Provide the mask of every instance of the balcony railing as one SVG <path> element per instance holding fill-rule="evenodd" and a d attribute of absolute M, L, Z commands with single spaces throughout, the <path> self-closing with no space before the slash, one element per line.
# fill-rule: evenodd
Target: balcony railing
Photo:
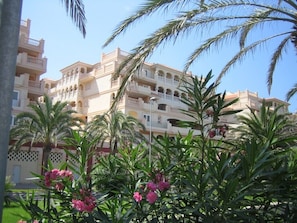
<path fill-rule="evenodd" d="M 30 56 L 27 55 L 27 53 L 19 53 L 17 57 L 17 65 L 25 67 L 29 69 L 40 70 L 38 71 L 44 72 L 46 71 L 47 61 L 47 59 L 45 58 L 37 58 Z"/>
<path fill-rule="evenodd" d="M 41 87 L 41 83 L 39 82 L 33 81 L 29 81 L 29 87 L 40 88 Z"/>
<path fill-rule="evenodd" d="M 153 122 L 146 121 L 145 125 L 148 130 L 151 126 L 152 128 L 167 129 L 168 127 L 168 122 L 161 122 L 151 121 Z"/>
<path fill-rule="evenodd" d="M 35 52 L 42 53 L 44 50 L 44 42 L 43 38 L 42 40 L 37 40 L 23 36 L 20 36 L 19 41 L 19 46 L 29 50 L 31 50 Z"/>
<path fill-rule="evenodd" d="M 28 84 L 29 89 L 28 87 L 29 92 L 42 95 L 44 91 L 43 90 L 43 85 L 38 81 L 29 81 Z"/>
<path fill-rule="evenodd" d="M 139 85 L 136 83 L 130 83 L 127 89 L 129 90 L 127 91 L 136 92 L 137 92 L 149 94 L 151 93 L 151 89 L 150 86 L 140 85 Z"/>

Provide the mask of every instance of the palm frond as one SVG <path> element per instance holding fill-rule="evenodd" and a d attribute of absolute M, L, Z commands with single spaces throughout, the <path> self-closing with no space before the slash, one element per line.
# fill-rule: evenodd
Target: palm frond
<path fill-rule="evenodd" d="M 144 17 L 148 17 L 155 12 L 163 9 L 163 12 L 165 12 L 173 7 L 179 7 L 184 5 L 188 5 L 186 4 L 192 1 L 188 0 L 176 0 L 178 1 L 172 0 L 147 0 L 134 14 L 134 15 L 128 17 L 121 22 L 115 29 L 112 34 L 106 41 L 103 45 L 103 47 L 105 47 L 111 43 L 117 36 L 124 32 L 135 22 L 140 19 L 143 19 Z"/>
<path fill-rule="evenodd" d="M 217 81 L 221 81 L 222 77 L 229 71 L 229 69 L 237 63 L 241 62 L 245 56 L 249 53 L 253 53 L 256 49 L 258 47 L 262 45 L 268 41 L 277 37 L 288 34 L 289 33 L 282 33 L 280 34 L 268 37 L 264 39 L 259 40 L 241 49 L 240 50 L 224 67 L 220 73 L 217 78 Z"/>
<path fill-rule="evenodd" d="M 251 17 L 243 24 L 242 25 L 243 29 L 242 30 L 239 42 L 240 48 L 243 48 L 245 45 L 246 39 L 249 33 L 254 27 L 260 23 L 262 23 L 264 19 L 262 18 L 266 18 L 275 10 L 271 9 L 267 9 L 265 10 L 257 11 L 249 17 Z"/>
<path fill-rule="evenodd" d="M 297 22 L 297 3 L 293 0 L 280 0 L 276 2 L 261 2 L 253 0 L 223 0 L 201 1 L 191 2 L 193 1 L 148 0 L 144 5 L 131 16 L 122 22 L 104 45 L 107 46 L 115 37 L 124 32 L 134 23 L 142 18 L 148 18 L 159 11 L 168 12 L 172 9 L 171 13 L 176 12 L 172 10 L 179 10 L 174 14 L 175 18 L 169 20 L 169 22 L 155 31 L 141 42 L 132 50 L 130 55 L 119 68 L 118 70 L 129 67 L 126 71 L 130 75 L 141 67 L 142 63 L 153 54 L 155 50 L 163 44 L 164 45 L 170 41 L 174 44 L 177 39 L 192 34 L 198 37 L 210 36 L 203 33 L 208 30 L 215 32 L 203 42 L 198 44 L 198 46 L 190 55 L 187 59 L 184 68 L 185 73 L 189 68 L 198 58 L 216 48 L 226 46 L 226 42 L 230 41 L 231 44 L 236 37 L 239 41 L 239 52 L 233 56 L 222 69 L 217 80 L 221 80 L 222 76 L 226 73 L 237 63 L 242 61 L 249 53 L 253 53 L 262 45 L 270 40 L 282 37 L 286 38 L 278 45 L 277 51 L 272 53 L 272 59 L 269 65 L 268 76 L 268 89 L 270 92 L 270 85 L 275 68 L 287 43 L 290 35 L 293 43 L 296 35 L 296 29 L 288 30 L 281 33 L 274 33 L 261 39 L 252 40 L 248 38 L 249 34 L 257 29 L 272 24 L 281 25 L 285 23 L 290 24 L 294 27 Z M 123 87 L 119 93 L 119 96 L 123 94 L 125 87 L 125 82 L 123 82 Z M 128 76 L 125 81 L 129 79 Z"/>
<path fill-rule="evenodd" d="M 273 82 L 273 74 L 277 63 L 281 58 L 284 51 L 286 47 L 290 41 L 291 37 L 289 34 L 287 37 L 283 39 L 274 52 L 272 56 L 271 61 L 268 72 L 267 83 L 268 91 L 270 94 L 272 84 Z"/>
<path fill-rule="evenodd" d="M 293 87 L 287 92 L 286 96 L 286 100 L 289 101 L 297 92 L 297 83 L 295 83 Z"/>
<path fill-rule="evenodd" d="M 85 38 L 86 34 L 86 21 L 84 5 L 82 1 L 83 0 L 61 0 L 62 3 L 64 3 L 66 10 L 67 14 L 69 13 L 73 21 L 79 29 Z"/>

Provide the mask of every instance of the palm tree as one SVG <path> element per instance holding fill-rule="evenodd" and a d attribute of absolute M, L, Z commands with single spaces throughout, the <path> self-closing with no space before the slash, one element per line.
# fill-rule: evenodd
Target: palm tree
<path fill-rule="evenodd" d="M 38 102 L 35 104 L 30 104 L 29 106 L 32 110 L 32 112 L 23 112 L 17 115 L 16 120 L 16 125 L 10 130 L 11 139 L 13 142 L 10 149 L 17 150 L 23 146 L 28 144 L 30 149 L 34 144 L 40 144 L 43 146 L 42 167 L 42 175 L 48 167 L 49 156 L 52 149 L 54 147 L 66 137 L 71 135 L 72 128 L 76 127 L 76 129 L 80 127 L 81 120 L 72 116 L 75 111 L 67 109 L 67 102 L 59 102 L 53 103 L 51 99 L 46 95 L 44 97 L 44 103 Z"/>
<path fill-rule="evenodd" d="M 288 114 L 283 114 L 280 110 L 282 106 L 277 107 L 272 110 L 270 106 L 269 107 L 264 100 L 259 112 L 258 112 L 250 108 L 249 107 L 250 113 L 249 115 L 242 115 L 238 116 L 238 120 L 240 121 L 241 125 L 234 130 L 238 133 L 238 137 L 235 137 L 243 141 L 247 141 L 254 140 L 255 142 L 262 143 L 268 147 L 272 149 L 283 148 L 289 148 L 296 144 L 297 136 L 294 130 L 296 125 L 289 119 Z"/>
<path fill-rule="evenodd" d="M 134 143 L 138 144 L 145 141 L 145 137 L 140 132 L 145 130 L 145 126 L 135 118 L 131 116 L 127 115 L 120 111 L 116 110 L 111 110 L 103 114 L 95 116 L 93 120 L 89 124 L 88 122 L 87 131 L 98 141 L 96 142 L 101 143 L 100 147 L 103 147 L 104 142 L 109 141 L 109 147 L 114 155 L 117 151 L 119 146 L 128 146 Z"/>
<path fill-rule="evenodd" d="M 259 48 L 265 44 L 274 41 L 278 41 L 275 49 L 272 53 L 268 71 L 267 82 L 268 90 L 270 93 L 275 68 L 285 51 L 292 45 L 296 50 L 297 44 L 297 2 L 294 0 L 276 0 L 266 1 L 244 0 L 211 0 L 207 1 L 203 0 L 194 1 L 182 0 L 177 1 L 171 0 L 159 0 L 155 1 L 151 0 L 147 0 L 133 15 L 124 20 L 118 25 L 113 33 L 107 40 L 104 46 L 108 45 L 118 36 L 126 31 L 133 25 L 140 20 L 163 11 L 165 15 L 169 12 L 176 16 L 163 26 L 157 29 L 148 37 L 139 43 L 137 47 L 133 49 L 129 57 L 123 63 L 119 70 L 128 65 L 131 74 L 136 71 L 147 58 L 152 55 L 156 48 L 165 43 L 172 40 L 174 41 L 186 35 L 204 36 L 204 30 L 214 30 L 216 34 L 207 38 L 204 42 L 193 49 L 186 62 L 183 71 L 187 71 L 193 62 L 206 53 L 220 46 L 226 46 L 226 42 L 234 42 L 234 39 L 238 38 L 239 51 L 234 56 L 224 67 L 217 78 L 218 82 L 229 71 L 231 67 L 241 61 L 250 53 L 254 53 Z M 257 39 L 253 38 L 251 42 L 248 37 L 258 28 L 276 25 L 276 30 L 286 24 L 292 25 L 288 30 L 279 32 L 275 31 L 271 35 L 267 32 L 262 32 L 262 36 Z M 289 100 L 291 95 L 287 95 Z"/>

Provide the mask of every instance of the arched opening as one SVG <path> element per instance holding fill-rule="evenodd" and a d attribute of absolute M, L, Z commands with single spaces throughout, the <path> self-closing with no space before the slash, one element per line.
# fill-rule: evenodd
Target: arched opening
<path fill-rule="evenodd" d="M 174 100 L 177 101 L 179 100 L 180 93 L 178 91 L 174 91 Z"/>
<path fill-rule="evenodd" d="M 179 125 L 180 120 L 179 119 L 171 118 L 166 120 L 170 123 L 171 123 L 172 126 L 178 127 Z"/>
<path fill-rule="evenodd" d="M 171 100 L 172 98 L 172 90 L 170 89 L 166 89 L 166 99 L 167 99 Z"/>
<path fill-rule="evenodd" d="M 166 104 L 158 104 L 158 110 L 166 111 Z"/>
<path fill-rule="evenodd" d="M 165 75 L 163 71 L 159 70 L 158 73 L 158 79 L 160 80 L 164 80 L 164 77 Z"/>
<path fill-rule="evenodd" d="M 158 92 L 160 93 L 164 93 L 164 88 L 162 87 L 158 87 Z"/>
<path fill-rule="evenodd" d="M 174 82 L 177 86 L 178 85 L 180 80 L 179 76 L 175 75 L 174 78 Z"/>

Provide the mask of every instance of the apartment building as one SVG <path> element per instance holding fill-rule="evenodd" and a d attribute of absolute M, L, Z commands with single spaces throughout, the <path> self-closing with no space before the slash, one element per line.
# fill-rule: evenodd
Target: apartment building
<path fill-rule="evenodd" d="M 30 111 L 28 107 L 29 104 L 34 103 L 44 94 L 44 88 L 43 81 L 41 81 L 41 75 L 46 72 L 47 64 L 47 58 L 43 57 L 45 41 L 43 39 L 37 40 L 30 37 L 31 20 L 27 19 L 21 21 L 20 27 L 18 47 L 15 76 L 14 85 L 11 119 L 11 124 L 13 125 L 17 114 L 26 111 Z M 28 148 L 24 148 L 18 152 L 9 152 L 7 166 L 7 176 L 10 176 L 14 183 L 27 182 L 26 178 L 32 176 L 31 172 L 39 173 L 40 172 L 42 156 L 42 147 L 35 147 L 28 151 Z M 55 153 L 52 154 L 53 160 L 59 161 L 55 157 Z"/>
<path fill-rule="evenodd" d="M 252 109 L 252 110 L 259 111 L 259 110 L 262 105 L 263 100 L 265 100 L 265 104 L 271 109 L 273 110 L 277 108 L 278 106 L 282 106 L 282 108 L 278 111 L 281 113 L 289 113 L 289 109 L 288 108 L 290 104 L 289 103 L 276 98 L 263 98 L 259 97 L 257 92 L 252 92 L 248 90 L 244 90 L 246 91 L 238 91 L 233 93 L 229 92 L 226 93 L 226 100 L 232 100 L 239 97 L 239 101 L 231 106 L 230 109 L 241 109 L 245 111 L 245 112 L 249 111 L 248 107 Z"/>
<path fill-rule="evenodd" d="M 268 109 L 275 110 L 277 107 L 282 106 L 278 110 L 279 113 L 284 114 L 288 114 L 289 112 L 289 103 L 276 98 L 265 98 L 259 97 L 258 93 L 256 92 L 252 92 L 248 90 L 244 90 L 246 91 L 239 91 L 231 93 L 232 92 L 226 92 L 226 98 L 225 96 L 226 101 L 231 101 L 237 98 L 240 99 L 235 103 L 233 104 L 229 107 L 226 109 L 235 110 L 241 110 L 241 112 L 231 115 L 225 116 L 220 118 L 220 122 L 224 123 L 228 123 L 228 125 L 233 127 L 237 127 L 241 124 L 238 121 L 237 117 L 250 114 L 250 109 L 256 112 L 259 112 L 263 104 L 264 99 L 265 101 L 265 105 L 270 108 Z"/>
<path fill-rule="evenodd" d="M 47 64 L 47 58 L 43 57 L 44 49 L 44 39 L 38 40 L 32 39 L 30 36 L 30 30 L 31 22 L 28 18 L 28 20 L 22 20 L 20 27 L 19 42 L 17 59 L 14 89 L 13 98 L 13 107 L 12 116 L 14 117 L 20 112 L 24 111 L 28 111 L 28 105 L 37 101 L 40 96 L 43 95 L 44 89 L 40 76 L 46 72 Z"/>
<path fill-rule="evenodd" d="M 187 134 L 189 129 L 179 128 L 176 124 L 178 120 L 188 120 L 190 119 L 180 112 L 180 109 L 188 109 L 186 105 L 181 102 L 182 93 L 179 88 L 181 78 L 189 78 L 192 74 L 185 74 L 180 71 L 161 64 L 153 63 L 144 63 L 140 70 L 134 73 L 129 81 L 124 95 L 118 106 L 118 109 L 131 116 L 135 117 L 145 125 L 146 129 L 145 135 L 149 138 L 150 132 L 155 136 L 161 136 L 166 134 L 173 136 L 178 133 Z M 125 75 L 124 70 L 118 79 L 113 79 L 113 74 L 117 69 L 122 61 L 129 55 L 118 47 L 112 52 L 102 54 L 101 61 L 93 65 L 81 62 L 77 62 L 62 69 L 62 78 L 56 81 L 47 79 L 44 80 L 45 90 L 55 101 L 68 101 L 72 109 L 76 110 L 81 118 L 89 121 L 96 115 L 104 113 L 109 109 Z M 239 114 L 221 117 L 219 125 L 223 128 L 227 125 L 238 125 L 237 116 L 242 114 L 249 113 L 249 107 L 257 111 L 262 105 L 263 98 L 259 97 L 257 93 L 246 90 L 233 93 L 226 93 L 226 100 L 232 100 L 239 97 L 239 101 L 228 108 L 234 110 L 242 110 Z M 275 98 L 266 98 L 265 100 L 268 106 L 273 109 L 282 104 L 283 108 L 279 112 L 288 113 L 288 103 Z M 221 135 L 218 131 L 214 136 L 221 137 Z M 195 130 L 195 134 L 199 134 L 199 130 Z"/>
<path fill-rule="evenodd" d="M 144 124 L 146 131 L 142 133 L 149 138 L 149 132 L 156 136 L 164 135 L 166 133 L 173 136 L 179 132 L 183 134 L 187 134 L 188 130 L 176 126 L 177 120 L 187 120 L 188 118 L 180 112 L 180 109 L 189 109 L 180 100 L 183 94 L 179 89 L 180 79 L 186 76 L 181 71 L 159 64 L 144 63 L 141 69 L 133 75 L 129 81 L 124 95 L 117 108 L 126 114 L 136 118 Z M 89 122 L 96 115 L 101 114 L 109 110 L 125 75 L 124 71 L 116 80 L 112 77 L 122 61 L 129 55 L 117 47 L 113 52 L 102 54 L 100 63 L 92 65 L 82 62 L 78 62 L 66 67 L 61 70 L 62 78 L 56 81 L 45 79 L 44 82 L 46 92 L 52 97 L 54 101 L 68 101 L 70 106 L 78 113 L 77 115 Z M 187 73 L 186 78 L 192 75 Z"/>

